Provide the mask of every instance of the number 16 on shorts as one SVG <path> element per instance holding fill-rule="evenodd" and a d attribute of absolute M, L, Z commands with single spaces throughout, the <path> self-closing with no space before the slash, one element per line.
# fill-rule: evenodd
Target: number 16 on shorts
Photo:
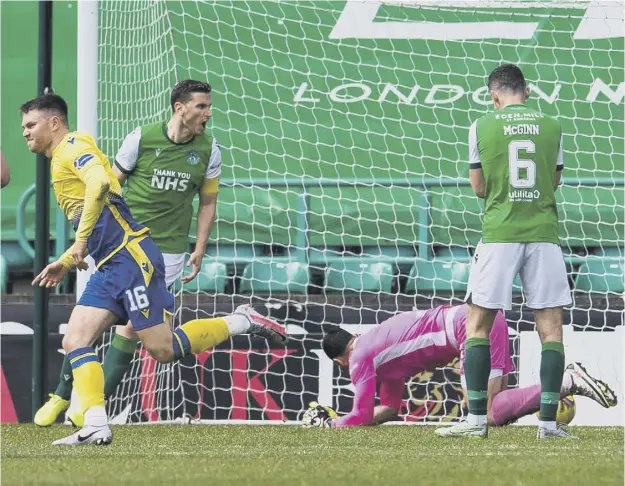
<path fill-rule="evenodd" d="M 132 311 L 142 310 L 148 308 L 150 305 L 146 292 L 146 287 L 142 285 L 126 290 L 126 297 L 129 303 L 129 309 Z"/>

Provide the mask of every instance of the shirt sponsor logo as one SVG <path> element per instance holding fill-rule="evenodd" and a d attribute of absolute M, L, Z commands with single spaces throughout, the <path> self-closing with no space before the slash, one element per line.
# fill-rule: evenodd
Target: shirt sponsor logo
<path fill-rule="evenodd" d="M 523 120 L 531 120 L 544 118 L 544 115 L 542 113 L 532 112 L 513 112 L 509 113 L 495 114 L 495 119 L 510 120 L 516 120 L 514 121 Z"/>
<path fill-rule="evenodd" d="M 171 190 L 180 192 L 184 192 L 189 189 L 188 185 L 191 179 L 191 174 L 183 172 L 171 170 L 155 168 L 152 175 L 151 186 L 156 189 L 160 189 L 169 191 Z"/>
<path fill-rule="evenodd" d="M 90 153 L 88 153 L 82 155 L 76 159 L 74 161 L 74 166 L 78 169 L 84 167 L 87 163 L 93 159 L 94 159 L 95 155 Z"/>
<path fill-rule="evenodd" d="M 537 200 L 540 198 L 541 194 L 539 190 L 514 190 L 509 192 L 509 200 L 517 202 L 529 202 Z"/>

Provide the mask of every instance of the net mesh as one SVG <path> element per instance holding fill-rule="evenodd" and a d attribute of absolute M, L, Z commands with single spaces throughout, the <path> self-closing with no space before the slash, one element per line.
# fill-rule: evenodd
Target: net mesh
<path fill-rule="evenodd" d="M 224 159 L 217 217 L 202 275 L 192 285 L 177 289 L 177 323 L 191 318 L 229 314 L 237 304 L 252 301 L 264 311 L 287 323 L 292 340 L 286 349 L 268 349 L 265 343 L 241 336 L 211 352 L 171 365 L 158 365 L 141 350 L 109 405 L 111 413 L 129 421 L 196 419 L 295 420 L 308 402 L 319 397 L 343 412 L 350 410 L 352 393 L 347 376 L 323 357 L 318 345 L 329 324 L 372 325 L 400 310 L 459 301 L 465 294 L 470 256 L 481 232 L 481 205 L 468 186 L 467 143 L 469 125 L 490 108 L 484 83 L 489 72 L 504 61 L 519 64 L 532 88 L 531 104 L 560 120 L 564 129 L 565 183 L 558 192 L 562 242 L 576 299 L 567 319 L 586 329 L 594 312 L 602 313 L 606 328 L 621 324 L 620 312 L 603 301 L 622 292 L 623 224 L 623 46 L 621 5 L 613 3 L 495 2 L 210 2 L 100 1 L 99 108 L 100 144 L 112 158 L 126 134 L 137 126 L 169 118 L 169 91 L 177 81 L 188 78 L 208 80 L 214 88 L 212 132 L 220 145 Z M 457 365 L 416 376 L 407 385 L 402 418 L 407 421 L 441 420 L 462 416 Z M 517 285 L 514 310 L 508 316 L 513 354 L 518 353 L 517 332 L 533 326 Z"/>

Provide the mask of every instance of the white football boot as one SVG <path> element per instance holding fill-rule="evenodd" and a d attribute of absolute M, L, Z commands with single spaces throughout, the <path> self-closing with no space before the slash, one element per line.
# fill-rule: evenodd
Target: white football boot
<path fill-rule="evenodd" d="M 562 425 L 558 425 L 556 429 L 550 429 L 539 427 L 537 433 L 537 437 L 539 440 L 560 439 L 564 439 L 579 440 L 579 438 L 571 433 Z"/>
<path fill-rule="evenodd" d="M 450 427 L 439 428 L 434 431 L 439 437 L 454 438 L 466 437 L 475 438 L 488 438 L 488 427 L 486 424 L 482 425 L 471 425 L 465 421 L 464 422 L 460 422 Z"/>
<path fill-rule="evenodd" d="M 608 384 L 589 375 L 584 367 L 579 362 L 575 362 L 568 365 L 565 370 L 565 375 L 569 375 L 572 380 L 572 384 L 568 393 L 589 398 L 597 402 L 605 408 L 613 407 L 617 405 L 617 398 L 615 393 Z"/>
<path fill-rule="evenodd" d="M 92 426 L 86 426 L 69 436 L 58 440 L 54 441 L 52 445 L 77 446 L 92 444 L 97 445 L 108 445 L 112 442 L 113 438 L 112 430 L 110 429 L 109 425 L 108 425 L 98 427 Z"/>
<path fill-rule="evenodd" d="M 234 315 L 242 315 L 246 317 L 250 323 L 249 334 L 260 336 L 277 344 L 284 345 L 289 341 L 284 327 L 276 321 L 268 317 L 263 316 L 259 313 L 249 304 L 245 304 L 236 308 Z"/>

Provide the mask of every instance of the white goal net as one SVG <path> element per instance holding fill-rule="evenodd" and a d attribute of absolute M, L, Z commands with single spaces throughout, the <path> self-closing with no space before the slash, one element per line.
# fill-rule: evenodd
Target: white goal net
<path fill-rule="evenodd" d="M 533 91 L 529 103 L 560 120 L 564 129 L 565 182 L 558 193 L 562 242 L 575 300 L 565 319 L 578 332 L 608 332 L 622 325 L 624 132 L 623 17 L 621 2 L 555 2 L 217 1 L 99 1 L 98 106 L 99 143 L 112 159 L 125 135 L 138 125 L 168 120 L 170 89 L 183 78 L 206 80 L 213 86 L 213 120 L 210 129 L 222 148 L 223 164 L 217 216 L 202 274 L 193 284 L 177 290 L 177 323 L 196 317 L 229 314 L 239 303 L 252 302 L 261 310 L 287 323 L 292 342 L 286 348 L 268 347 L 266 343 L 241 336 L 211 352 L 167 366 L 158 365 L 141 350 L 108 407 L 120 421 L 209 420 L 294 421 L 312 399 L 348 412 L 353 394 L 346 375 L 325 358 L 319 342 L 331 325 L 344 325 L 359 332 L 399 311 L 445 303 L 460 303 L 466 291 L 469 259 L 481 232 L 481 205 L 468 186 L 467 141 L 470 123 L 491 109 L 485 84 L 489 72 L 504 61 L 521 66 Z M 407 422 L 451 420 L 463 416 L 457 365 L 414 377 L 407 385 L 401 419 Z M 507 315 L 513 355 L 518 366 L 520 333 L 533 330 L 533 318 L 518 287 L 513 311 Z M 588 358 L 599 368 L 600 359 Z"/>

